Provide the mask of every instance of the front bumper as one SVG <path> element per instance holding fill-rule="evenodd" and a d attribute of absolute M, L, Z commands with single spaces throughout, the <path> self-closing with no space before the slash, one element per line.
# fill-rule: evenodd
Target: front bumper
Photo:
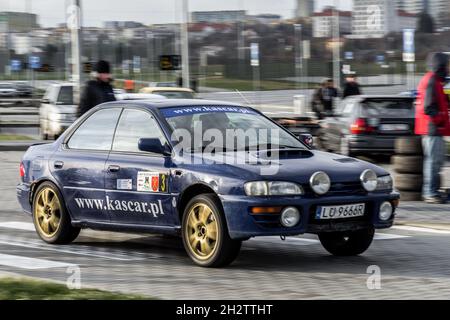
<path fill-rule="evenodd" d="M 367 228 L 372 226 L 378 229 L 388 228 L 392 226 L 395 218 L 395 210 L 390 220 L 384 222 L 378 218 L 379 210 L 380 205 L 385 201 L 392 201 L 400 199 L 400 194 L 394 191 L 390 193 L 372 193 L 365 195 L 339 196 L 327 196 L 320 197 L 316 196 L 286 197 L 267 197 L 229 196 L 220 196 L 223 205 L 230 237 L 234 239 L 244 239 L 257 236 L 289 236 L 307 233 L 315 233 L 339 231 L 346 231 Z M 315 220 L 315 211 L 317 206 L 353 204 L 354 203 L 366 203 L 366 211 L 364 216 L 344 219 L 326 220 Z M 299 210 L 301 217 L 299 224 L 294 227 L 289 228 L 281 226 L 278 222 L 280 214 L 252 215 L 250 212 L 251 207 L 263 207 L 265 206 L 270 207 L 277 206 L 284 207 L 291 206 L 295 207 Z"/>

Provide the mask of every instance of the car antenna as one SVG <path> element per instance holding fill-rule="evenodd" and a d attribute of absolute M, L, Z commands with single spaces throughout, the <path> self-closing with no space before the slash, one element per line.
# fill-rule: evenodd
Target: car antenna
<path fill-rule="evenodd" d="M 253 106 L 253 103 L 250 102 L 238 89 L 235 89 L 235 90 L 241 97 L 245 102 L 247 104 L 251 106 Z"/>

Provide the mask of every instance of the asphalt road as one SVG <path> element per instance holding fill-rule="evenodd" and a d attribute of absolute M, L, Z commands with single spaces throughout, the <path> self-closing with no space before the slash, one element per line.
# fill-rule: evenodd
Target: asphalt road
<path fill-rule="evenodd" d="M 65 246 L 55 246 L 44 244 L 34 232 L 30 217 L 21 213 L 15 197 L 15 186 L 18 181 L 18 165 L 22 152 L 2 152 L 0 158 L 0 274 L 12 274 L 65 282 L 79 267 L 82 287 L 95 287 L 109 290 L 136 293 L 167 299 L 314 299 L 322 298 L 331 299 L 413 299 L 450 298 L 450 232 L 448 227 L 450 206 L 434 206 L 426 207 L 415 204 L 404 205 L 399 211 L 399 219 L 406 223 L 415 221 L 415 227 L 400 225 L 391 230 L 379 232 L 371 248 L 364 254 L 358 257 L 340 258 L 330 256 L 320 245 L 315 236 L 289 238 L 284 243 L 278 238 L 260 238 L 244 243 L 240 256 L 230 267 L 223 269 L 207 269 L 194 266 L 185 254 L 179 239 L 148 235 L 124 234 L 83 230 L 76 242 Z M 373 283 L 367 271 L 379 267 L 381 289 L 369 289 L 366 282 Z M 437 224 L 433 227 L 423 227 L 421 220 L 432 220 Z"/>

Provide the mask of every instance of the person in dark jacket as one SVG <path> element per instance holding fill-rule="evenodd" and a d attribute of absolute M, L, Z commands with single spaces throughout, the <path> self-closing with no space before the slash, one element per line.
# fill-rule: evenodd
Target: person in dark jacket
<path fill-rule="evenodd" d="M 326 80 L 323 87 L 321 91 L 321 100 L 323 107 L 323 112 L 327 115 L 331 115 L 333 111 L 333 109 L 334 99 L 338 97 L 338 90 L 334 87 L 334 83 L 332 79 L 327 79 L 329 80 Z"/>
<path fill-rule="evenodd" d="M 360 86 L 357 82 L 356 80 L 356 76 L 352 75 L 350 75 L 346 77 L 346 81 L 344 85 L 343 94 L 343 98 L 345 98 L 349 96 L 357 95 L 361 95 L 362 93 Z"/>
<path fill-rule="evenodd" d="M 100 59 L 96 65 L 95 72 L 96 70 L 96 79 L 88 81 L 85 86 L 80 99 L 80 103 L 78 111 L 78 115 L 81 116 L 82 115 L 97 105 L 102 103 L 116 100 L 114 95 L 113 88 L 111 84 L 112 79 L 110 66 L 108 62 Z"/>
<path fill-rule="evenodd" d="M 424 155 L 423 180 L 423 189 L 422 193 L 424 201 L 428 203 L 446 203 L 444 195 L 439 193 L 440 185 L 440 172 L 445 160 L 445 153 L 446 155 L 444 136 L 450 136 L 449 104 L 448 99 L 443 90 L 443 84 L 449 72 L 449 57 L 443 53 L 433 53 L 428 57 L 429 66 L 429 70 L 422 79 L 418 87 L 418 95 L 416 107 L 415 133 L 422 136 L 422 143 Z"/>

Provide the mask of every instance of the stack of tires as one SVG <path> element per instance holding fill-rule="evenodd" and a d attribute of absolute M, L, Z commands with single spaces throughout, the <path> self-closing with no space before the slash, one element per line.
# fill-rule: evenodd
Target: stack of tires
<path fill-rule="evenodd" d="M 423 154 L 421 140 L 420 136 L 410 136 L 408 137 L 401 137 L 396 140 L 395 149 L 396 155 L 392 157 L 392 162 L 395 175 L 394 179 L 396 189 L 400 191 L 402 201 L 422 201 L 423 169 Z"/>

